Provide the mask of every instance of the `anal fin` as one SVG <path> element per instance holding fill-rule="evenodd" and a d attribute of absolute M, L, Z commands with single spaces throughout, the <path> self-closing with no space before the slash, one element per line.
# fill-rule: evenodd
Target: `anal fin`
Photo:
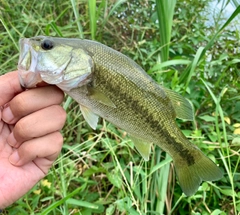
<path fill-rule="evenodd" d="M 149 158 L 151 151 L 151 145 L 152 145 L 151 143 L 147 143 L 142 140 L 132 136 L 129 137 L 132 139 L 132 140 L 137 150 L 141 155 L 144 159 L 146 161 L 150 160 L 149 159 Z"/>

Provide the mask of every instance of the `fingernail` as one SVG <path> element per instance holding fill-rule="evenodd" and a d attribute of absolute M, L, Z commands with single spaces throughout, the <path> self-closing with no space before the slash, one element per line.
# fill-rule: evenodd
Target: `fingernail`
<path fill-rule="evenodd" d="M 12 146 L 12 147 L 16 147 L 17 143 L 17 142 L 14 136 L 13 132 L 11 132 L 8 137 L 7 140 L 8 144 Z"/>
<path fill-rule="evenodd" d="M 10 123 L 14 118 L 14 116 L 9 106 L 8 106 L 4 108 L 2 113 L 2 117 L 3 121 L 8 122 L 6 123 Z"/>
<path fill-rule="evenodd" d="M 15 150 L 11 155 L 9 158 L 9 162 L 13 164 L 14 165 L 16 165 L 20 159 L 19 155 L 17 150 Z"/>

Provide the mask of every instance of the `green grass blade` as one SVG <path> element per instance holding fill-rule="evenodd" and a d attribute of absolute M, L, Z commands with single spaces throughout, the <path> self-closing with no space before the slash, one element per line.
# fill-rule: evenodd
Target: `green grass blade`
<path fill-rule="evenodd" d="M 165 67 L 180 65 L 187 65 L 191 63 L 191 61 L 189 60 L 181 59 L 177 59 L 175 60 L 169 60 L 159 64 L 157 64 L 154 66 L 148 71 L 149 73 L 160 70 Z"/>
<path fill-rule="evenodd" d="M 96 34 L 96 19 L 97 21 L 96 12 L 96 0 L 90 0 L 88 1 L 89 11 L 90 24 L 91 34 L 91 39 L 94 40 L 95 40 Z"/>
<path fill-rule="evenodd" d="M 42 215 L 46 215 L 48 214 L 59 206 L 65 203 L 66 201 L 67 200 L 77 194 L 81 190 L 83 186 L 82 186 L 78 188 L 69 194 L 64 198 L 63 198 L 60 200 L 51 204 L 51 205 L 41 212 Z"/>
<path fill-rule="evenodd" d="M 75 199 L 71 198 L 70 198 L 66 200 L 67 204 L 71 205 L 75 205 L 76 206 L 88 208 L 93 209 L 98 209 L 99 207 L 98 205 L 88 202 Z"/>
<path fill-rule="evenodd" d="M 170 166 L 170 163 L 168 163 L 162 167 L 159 176 L 158 187 L 159 197 L 159 201 L 157 201 L 157 205 L 156 207 L 158 212 L 160 212 L 160 214 L 164 214 L 165 204 L 166 206 L 165 202 L 167 194 L 168 182 Z M 167 153 L 164 161 L 168 162 L 171 158 L 172 159 Z"/>
<path fill-rule="evenodd" d="M 169 1 L 156 0 L 157 13 L 158 17 L 159 25 L 160 38 L 160 42 L 162 47 L 161 54 L 161 62 L 167 61 L 169 56 L 169 47 L 171 36 L 171 32 L 173 19 L 174 9 L 176 4 L 176 0 L 167 0 Z"/>
<path fill-rule="evenodd" d="M 5 22 L 2 17 L 0 17 L 0 21 L 4 27 L 12 41 L 18 51 L 19 51 L 19 49 L 18 45 L 12 36 L 12 35 Z"/>
<path fill-rule="evenodd" d="M 172 158 L 170 157 L 166 157 L 166 159 L 162 161 L 158 164 L 154 166 L 151 170 L 150 175 L 149 173 L 148 177 L 156 171 L 161 168 L 164 167 L 164 166 L 169 164 L 172 160 Z"/>
<path fill-rule="evenodd" d="M 201 79 L 211 96 L 216 106 L 216 111 L 215 115 L 216 119 L 215 121 L 217 134 L 218 136 L 218 140 L 220 144 L 221 148 L 221 151 L 219 149 L 219 153 L 223 162 L 228 175 L 231 186 L 232 191 L 233 195 L 235 192 L 234 185 L 233 174 L 231 166 L 230 154 L 228 141 L 227 140 L 227 135 L 225 122 L 224 118 L 224 114 L 222 108 L 220 104 L 221 100 L 222 95 L 223 96 L 225 89 L 223 89 L 219 96 L 219 98 L 216 97 L 206 82 L 202 79 Z M 230 196 L 232 197 L 235 213 L 236 215 L 236 200 L 235 195 Z M 222 144 L 222 139 L 221 141 L 222 135 L 220 132 L 221 127 L 223 131 L 224 143 L 225 144 Z M 219 122 L 219 117 L 220 115 L 221 123 L 223 125 L 220 126 L 218 120 Z M 221 153 L 222 150 L 223 154 Z M 226 161 L 227 158 L 227 163 Z M 225 148 L 225 152 L 224 150 Z"/>
<path fill-rule="evenodd" d="M 205 49 L 204 47 L 200 47 L 197 51 L 197 52 L 191 64 L 189 64 L 189 65 L 180 76 L 179 78 L 179 82 L 182 83 L 184 82 L 185 88 L 186 90 L 188 86 L 191 79 L 194 74 L 195 69 L 196 71 L 197 66 L 203 55 L 203 53 Z"/>
<path fill-rule="evenodd" d="M 199 61 L 200 61 L 202 54 L 204 50 L 203 46 L 202 48 L 201 46 L 197 51 L 197 52 L 192 63 L 191 68 L 188 74 L 185 85 L 185 90 L 186 90 L 193 75 L 195 71 Z"/>
<path fill-rule="evenodd" d="M 149 190 L 148 198 L 151 198 L 151 202 L 150 205 L 151 211 L 156 211 L 160 214 L 164 214 L 164 211 L 166 206 L 165 201 L 166 203 L 167 189 L 169 173 L 169 169 L 172 159 L 167 153 L 165 159 L 162 159 L 162 150 L 156 147 L 155 148 L 151 161 L 151 166 L 149 175 L 147 177 L 149 178 L 149 182 L 151 182 L 151 184 Z M 156 196 L 152 194 L 154 193 L 158 193 L 158 195 Z"/>
<path fill-rule="evenodd" d="M 103 26 L 104 27 L 109 19 L 109 18 L 120 5 L 126 2 L 126 0 L 117 0 L 115 4 L 113 5 L 106 18 L 104 19 L 102 24 Z"/>
<path fill-rule="evenodd" d="M 57 36 L 63 37 L 63 35 L 58 27 L 54 21 L 53 20 L 50 24 L 51 28 L 59 35 Z"/>
<path fill-rule="evenodd" d="M 79 33 L 80 38 L 83 39 L 84 37 L 82 26 L 80 22 L 80 18 L 76 3 L 76 2 L 75 0 L 71 0 L 71 2 L 72 6 L 76 21 Z"/>

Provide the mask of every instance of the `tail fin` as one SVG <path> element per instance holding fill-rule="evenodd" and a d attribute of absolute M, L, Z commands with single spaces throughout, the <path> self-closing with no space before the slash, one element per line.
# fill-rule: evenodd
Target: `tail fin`
<path fill-rule="evenodd" d="M 183 191 L 187 196 L 191 196 L 192 195 L 197 191 L 200 184 L 203 180 L 206 181 L 213 181 L 218 180 L 223 177 L 223 175 L 222 171 L 218 168 L 214 162 L 207 157 L 199 150 L 198 157 L 193 165 L 189 166 L 185 161 L 181 160 L 182 161 L 175 160 L 174 162 L 176 171 L 180 185 Z"/>

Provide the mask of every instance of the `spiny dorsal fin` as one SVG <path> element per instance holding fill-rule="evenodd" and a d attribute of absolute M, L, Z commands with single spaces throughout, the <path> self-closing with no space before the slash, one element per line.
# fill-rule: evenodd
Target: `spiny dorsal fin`
<path fill-rule="evenodd" d="M 194 119 L 193 107 L 192 106 L 190 102 L 186 99 L 177 93 L 169 89 L 163 87 L 164 90 L 170 99 L 171 101 L 176 114 L 176 117 L 180 119 L 184 119 L 186 120 L 193 121 Z"/>
<path fill-rule="evenodd" d="M 142 140 L 137 138 L 130 135 L 130 137 L 132 140 L 137 150 L 141 155 L 144 159 L 146 161 L 150 160 L 149 159 L 149 156 L 151 152 L 151 145 L 152 145 L 151 143 L 147 143 Z"/>
<path fill-rule="evenodd" d="M 80 109 L 82 113 L 84 118 L 86 121 L 90 126 L 92 128 L 95 130 L 97 126 L 98 120 L 99 117 L 95 114 L 88 108 L 84 106 L 80 105 Z"/>
<path fill-rule="evenodd" d="M 87 88 L 90 98 L 91 98 L 107 106 L 111 107 L 116 108 L 115 104 L 104 94 L 100 91 L 95 89 L 94 87 L 88 86 Z"/>

